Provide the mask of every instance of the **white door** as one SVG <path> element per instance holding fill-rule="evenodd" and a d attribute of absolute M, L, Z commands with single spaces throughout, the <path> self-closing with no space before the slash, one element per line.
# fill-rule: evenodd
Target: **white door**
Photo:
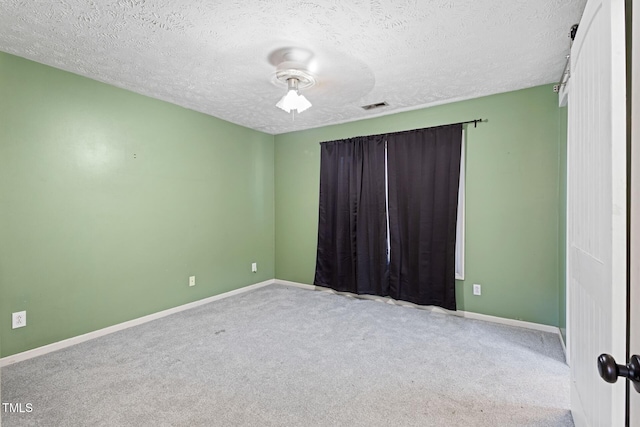
<path fill-rule="evenodd" d="M 632 38 L 632 45 L 636 47 L 632 59 L 632 86 L 631 143 L 631 200 L 630 223 L 631 230 L 630 267 L 630 307 L 629 342 L 630 355 L 640 355 L 640 49 L 636 48 L 640 45 L 640 4 L 636 4 L 633 9 Z M 630 403 L 629 408 L 630 426 L 640 426 L 640 393 L 636 392 L 634 388 L 630 386 Z M 617 363 L 626 363 L 622 361 Z"/>
<path fill-rule="evenodd" d="M 568 126 L 567 229 L 568 350 L 571 373 L 571 407 L 576 426 L 623 426 L 625 418 L 625 382 L 620 380 L 615 384 L 606 383 L 598 376 L 597 357 L 602 353 L 609 353 L 619 361 L 626 360 L 626 166 L 625 39 L 624 0 L 588 0 L 571 52 L 571 72 L 568 105 L 569 122 Z"/>

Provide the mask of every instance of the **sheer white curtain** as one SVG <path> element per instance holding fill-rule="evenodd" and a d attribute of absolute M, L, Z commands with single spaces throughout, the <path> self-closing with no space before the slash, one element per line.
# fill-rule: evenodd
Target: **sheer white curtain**
<path fill-rule="evenodd" d="M 466 155 L 465 144 L 465 131 L 463 128 L 462 135 L 462 139 L 460 172 L 458 198 L 456 239 L 455 258 L 455 278 L 459 280 L 464 280 L 464 266 L 465 218 L 465 159 Z"/>

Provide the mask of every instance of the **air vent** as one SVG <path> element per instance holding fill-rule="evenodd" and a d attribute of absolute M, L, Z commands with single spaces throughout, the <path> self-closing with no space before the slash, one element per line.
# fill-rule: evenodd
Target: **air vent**
<path fill-rule="evenodd" d="M 386 101 L 385 102 L 381 102 L 367 105 L 360 107 L 365 110 L 370 110 L 379 108 L 384 107 L 389 105 Z"/>

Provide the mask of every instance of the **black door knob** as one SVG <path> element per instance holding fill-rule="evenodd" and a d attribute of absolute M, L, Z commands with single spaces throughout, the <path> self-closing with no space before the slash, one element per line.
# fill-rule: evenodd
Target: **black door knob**
<path fill-rule="evenodd" d="M 598 368 L 601 378 L 607 382 L 611 383 L 615 383 L 619 377 L 625 377 L 631 381 L 636 391 L 640 393 L 640 357 L 634 354 L 627 365 L 618 365 L 613 357 L 608 354 L 601 354 L 598 358 Z"/>

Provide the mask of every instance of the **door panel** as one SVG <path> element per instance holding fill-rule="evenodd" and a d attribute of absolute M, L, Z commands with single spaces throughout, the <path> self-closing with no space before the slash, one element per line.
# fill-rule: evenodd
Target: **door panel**
<path fill-rule="evenodd" d="M 625 361 L 626 334 L 626 172 L 624 0 L 588 0 L 571 52 L 571 85 L 568 102 L 569 116 L 568 134 L 567 277 L 568 299 L 568 348 L 571 371 L 571 406 L 576 426 L 623 426 L 625 417 L 625 387 L 623 382 L 608 384 L 599 379 L 596 361 L 599 354 L 606 353 Z"/>
<path fill-rule="evenodd" d="M 630 201 L 631 205 L 630 216 L 630 306 L 629 343 L 630 355 L 640 355 L 640 300 L 640 54 L 634 54 L 636 52 L 640 53 L 640 4 L 636 3 L 632 11 L 632 45 L 635 51 L 632 56 L 632 66 L 631 123 L 631 193 Z M 629 394 L 630 403 L 629 408 L 630 426 L 640 426 L 640 393 L 635 392 L 634 387 L 629 387 Z"/>

